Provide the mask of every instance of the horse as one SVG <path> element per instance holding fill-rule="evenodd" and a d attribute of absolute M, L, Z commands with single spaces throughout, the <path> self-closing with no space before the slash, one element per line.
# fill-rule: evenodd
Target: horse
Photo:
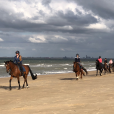
<path fill-rule="evenodd" d="M 111 73 L 112 70 L 114 73 L 114 63 L 110 64 L 109 65 L 109 72 Z"/>
<path fill-rule="evenodd" d="M 11 75 L 9 82 L 9 89 L 11 90 L 12 89 L 11 86 L 11 82 L 13 78 L 13 77 L 17 78 L 19 87 L 17 88 L 20 89 L 20 78 L 19 78 L 21 75 L 20 69 L 19 69 L 18 65 L 14 63 L 14 62 L 10 60 L 11 61 L 4 61 L 6 69 L 6 72 L 10 74 Z M 24 83 L 22 88 L 24 88 L 25 84 L 26 81 L 26 87 L 28 88 L 27 78 L 29 71 L 33 80 L 37 79 L 37 75 L 33 75 L 32 71 L 28 65 L 21 65 L 25 68 L 25 72 L 23 72 Z M 9 72 L 10 70 L 10 73 Z"/>
<path fill-rule="evenodd" d="M 105 74 L 110 71 L 108 66 L 106 62 L 104 62 L 104 67 L 103 65 L 104 70 L 104 74 Z"/>
<path fill-rule="evenodd" d="M 78 63 L 76 62 L 74 62 L 74 71 L 76 75 L 76 80 L 78 80 L 78 79 L 77 75 L 78 77 L 81 73 L 81 76 L 80 76 L 82 80 L 82 75 L 86 76 L 85 75 L 83 71 L 83 69 L 82 71 Z M 87 75 L 87 72 L 86 73 Z"/>
<path fill-rule="evenodd" d="M 98 74 L 98 69 L 100 72 L 100 76 L 102 76 L 102 74 L 103 68 L 101 64 L 97 59 L 96 61 L 96 67 L 97 71 L 96 72 L 96 77 Z"/>

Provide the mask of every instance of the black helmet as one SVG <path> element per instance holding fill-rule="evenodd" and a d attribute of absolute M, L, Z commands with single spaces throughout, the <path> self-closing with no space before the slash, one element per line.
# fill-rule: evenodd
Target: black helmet
<path fill-rule="evenodd" d="M 18 51 L 14 52 L 17 54 L 20 54 L 20 52 Z"/>
<path fill-rule="evenodd" d="M 101 58 L 101 56 L 98 57 Z"/>
<path fill-rule="evenodd" d="M 76 54 L 76 56 L 79 56 L 79 54 Z"/>

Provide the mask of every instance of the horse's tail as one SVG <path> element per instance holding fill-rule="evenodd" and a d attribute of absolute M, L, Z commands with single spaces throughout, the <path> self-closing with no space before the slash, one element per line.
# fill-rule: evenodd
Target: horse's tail
<path fill-rule="evenodd" d="M 37 79 L 37 75 L 38 74 L 34 75 L 30 67 L 28 65 L 30 73 L 33 80 Z"/>

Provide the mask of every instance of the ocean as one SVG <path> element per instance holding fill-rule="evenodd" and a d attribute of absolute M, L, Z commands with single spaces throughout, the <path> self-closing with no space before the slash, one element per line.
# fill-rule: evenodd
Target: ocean
<path fill-rule="evenodd" d="M 54 59 L 45 58 L 41 59 L 37 58 L 23 58 L 23 64 L 28 65 L 29 65 L 32 70 L 34 74 L 41 75 L 53 74 L 66 73 L 70 73 L 74 71 L 72 71 L 73 69 L 73 65 L 74 59 L 56 59 L 52 58 Z M 83 59 L 82 58 L 81 63 L 87 70 L 88 71 L 94 71 L 95 69 L 95 60 L 97 59 Z M 10 74 L 6 73 L 6 69 L 4 65 L 4 61 L 11 60 L 13 60 L 13 58 L 0 58 L 0 78 L 7 77 L 9 77 L 9 75 Z"/>

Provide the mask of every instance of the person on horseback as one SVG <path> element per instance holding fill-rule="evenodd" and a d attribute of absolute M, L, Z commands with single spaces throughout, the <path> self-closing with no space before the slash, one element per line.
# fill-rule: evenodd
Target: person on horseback
<path fill-rule="evenodd" d="M 78 66 L 79 65 L 81 70 L 83 70 L 87 73 L 88 73 L 86 69 L 79 63 L 81 62 L 80 59 L 79 54 L 76 54 L 75 61 L 77 64 L 78 62 Z M 74 64 L 73 66 L 73 72 L 74 70 Z"/>
<path fill-rule="evenodd" d="M 16 57 L 15 55 L 14 60 L 13 62 L 17 64 L 19 67 L 21 71 L 21 75 L 25 74 L 23 73 L 22 62 L 22 56 L 21 56 L 19 51 L 14 52 L 16 53 Z"/>
<path fill-rule="evenodd" d="M 112 67 L 113 62 L 112 58 L 111 60 L 110 58 L 109 65 L 111 65 Z"/>
<path fill-rule="evenodd" d="M 112 58 L 111 60 L 110 58 L 109 64 L 113 64 Z"/>
<path fill-rule="evenodd" d="M 107 63 L 107 58 L 105 58 L 104 63 L 108 64 Z"/>
<path fill-rule="evenodd" d="M 101 65 L 101 67 L 103 67 L 102 60 L 101 56 L 99 56 L 98 60 Z"/>

